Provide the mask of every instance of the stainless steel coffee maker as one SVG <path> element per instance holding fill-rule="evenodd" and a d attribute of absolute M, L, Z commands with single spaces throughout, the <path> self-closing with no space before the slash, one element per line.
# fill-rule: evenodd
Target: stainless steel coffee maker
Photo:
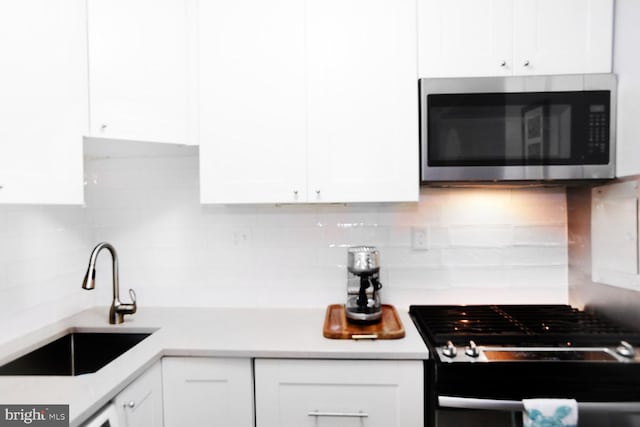
<path fill-rule="evenodd" d="M 348 248 L 348 261 L 347 265 L 348 269 L 346 315 L 348 320 L 355 323 L 362 323 L 369 324 L 378 322 L 382 318 L 382 314 L 380 292 L 382 285 L 379 280 L 379 252 L 375 247 L 369 246 L 358 246 Z"/>

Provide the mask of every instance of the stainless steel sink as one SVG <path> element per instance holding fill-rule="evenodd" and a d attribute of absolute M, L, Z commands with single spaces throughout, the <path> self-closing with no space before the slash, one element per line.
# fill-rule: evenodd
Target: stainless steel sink
<path fill-rule="evenodd" d="M 72 376 L 95 372 L 109 363 L 148 337 L 151 333 L 96 332 L 72 332 L 22 356 L 0 367 L 0 375 L 47 375 Z"/>

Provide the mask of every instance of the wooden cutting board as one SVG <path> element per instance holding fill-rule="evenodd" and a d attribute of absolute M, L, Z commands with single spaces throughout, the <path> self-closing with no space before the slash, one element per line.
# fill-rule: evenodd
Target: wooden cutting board
<path fill-rule="evenodd" d="M 405 330 L 396 310 L 392 305 L 383 304 L 381 307 L 382 311 L 382 318 L 380 322 L 369 325 L 362 325 L 351 323 L 346 319 L 345 306 L 341 304 L 328 305 L 323 330 L 323 336 L 327 338 L 336 339 L 397 339 L 405 337 Z"/>

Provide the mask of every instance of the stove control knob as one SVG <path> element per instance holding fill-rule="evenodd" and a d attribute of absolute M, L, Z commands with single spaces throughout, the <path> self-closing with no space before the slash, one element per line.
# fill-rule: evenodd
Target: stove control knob
<path fill-rule="evenodd" d="M 475 358 L 479 356 L 479 351 L 474 341 L 470 340 L 469 344 L 470 345 L 465 348 L 465 353 L 467 356 Z"/>
<path fill-rule="evenodd" d="M 627 358 L 633 358 L 635 355 L 635 351 L 634 347 L 627 342 L 625 341 L 621 341 L 619 346 L 616 348 L 616 352 L 620 355 Z"/>
<path fill-rule="evenodd" d="M 457 355 L 457 351 L 456 348 L 451 341 L 448 341 L 442 352 L 444 356 L 451 358 L 453 358 Z"/>

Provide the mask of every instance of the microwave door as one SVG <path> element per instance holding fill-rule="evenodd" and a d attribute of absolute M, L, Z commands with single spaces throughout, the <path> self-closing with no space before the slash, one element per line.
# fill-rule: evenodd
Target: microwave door
<path fill-rule="evenodd" d="M 455 93 L 427 93 L 423 91 L 421 133 L 422 181 L 474 181 L 609 178 L 613 176 L 612 152 L 614 147 L 610 132 L 611 114 L 609 113 L 610 93 L 605 91 Z"/>

